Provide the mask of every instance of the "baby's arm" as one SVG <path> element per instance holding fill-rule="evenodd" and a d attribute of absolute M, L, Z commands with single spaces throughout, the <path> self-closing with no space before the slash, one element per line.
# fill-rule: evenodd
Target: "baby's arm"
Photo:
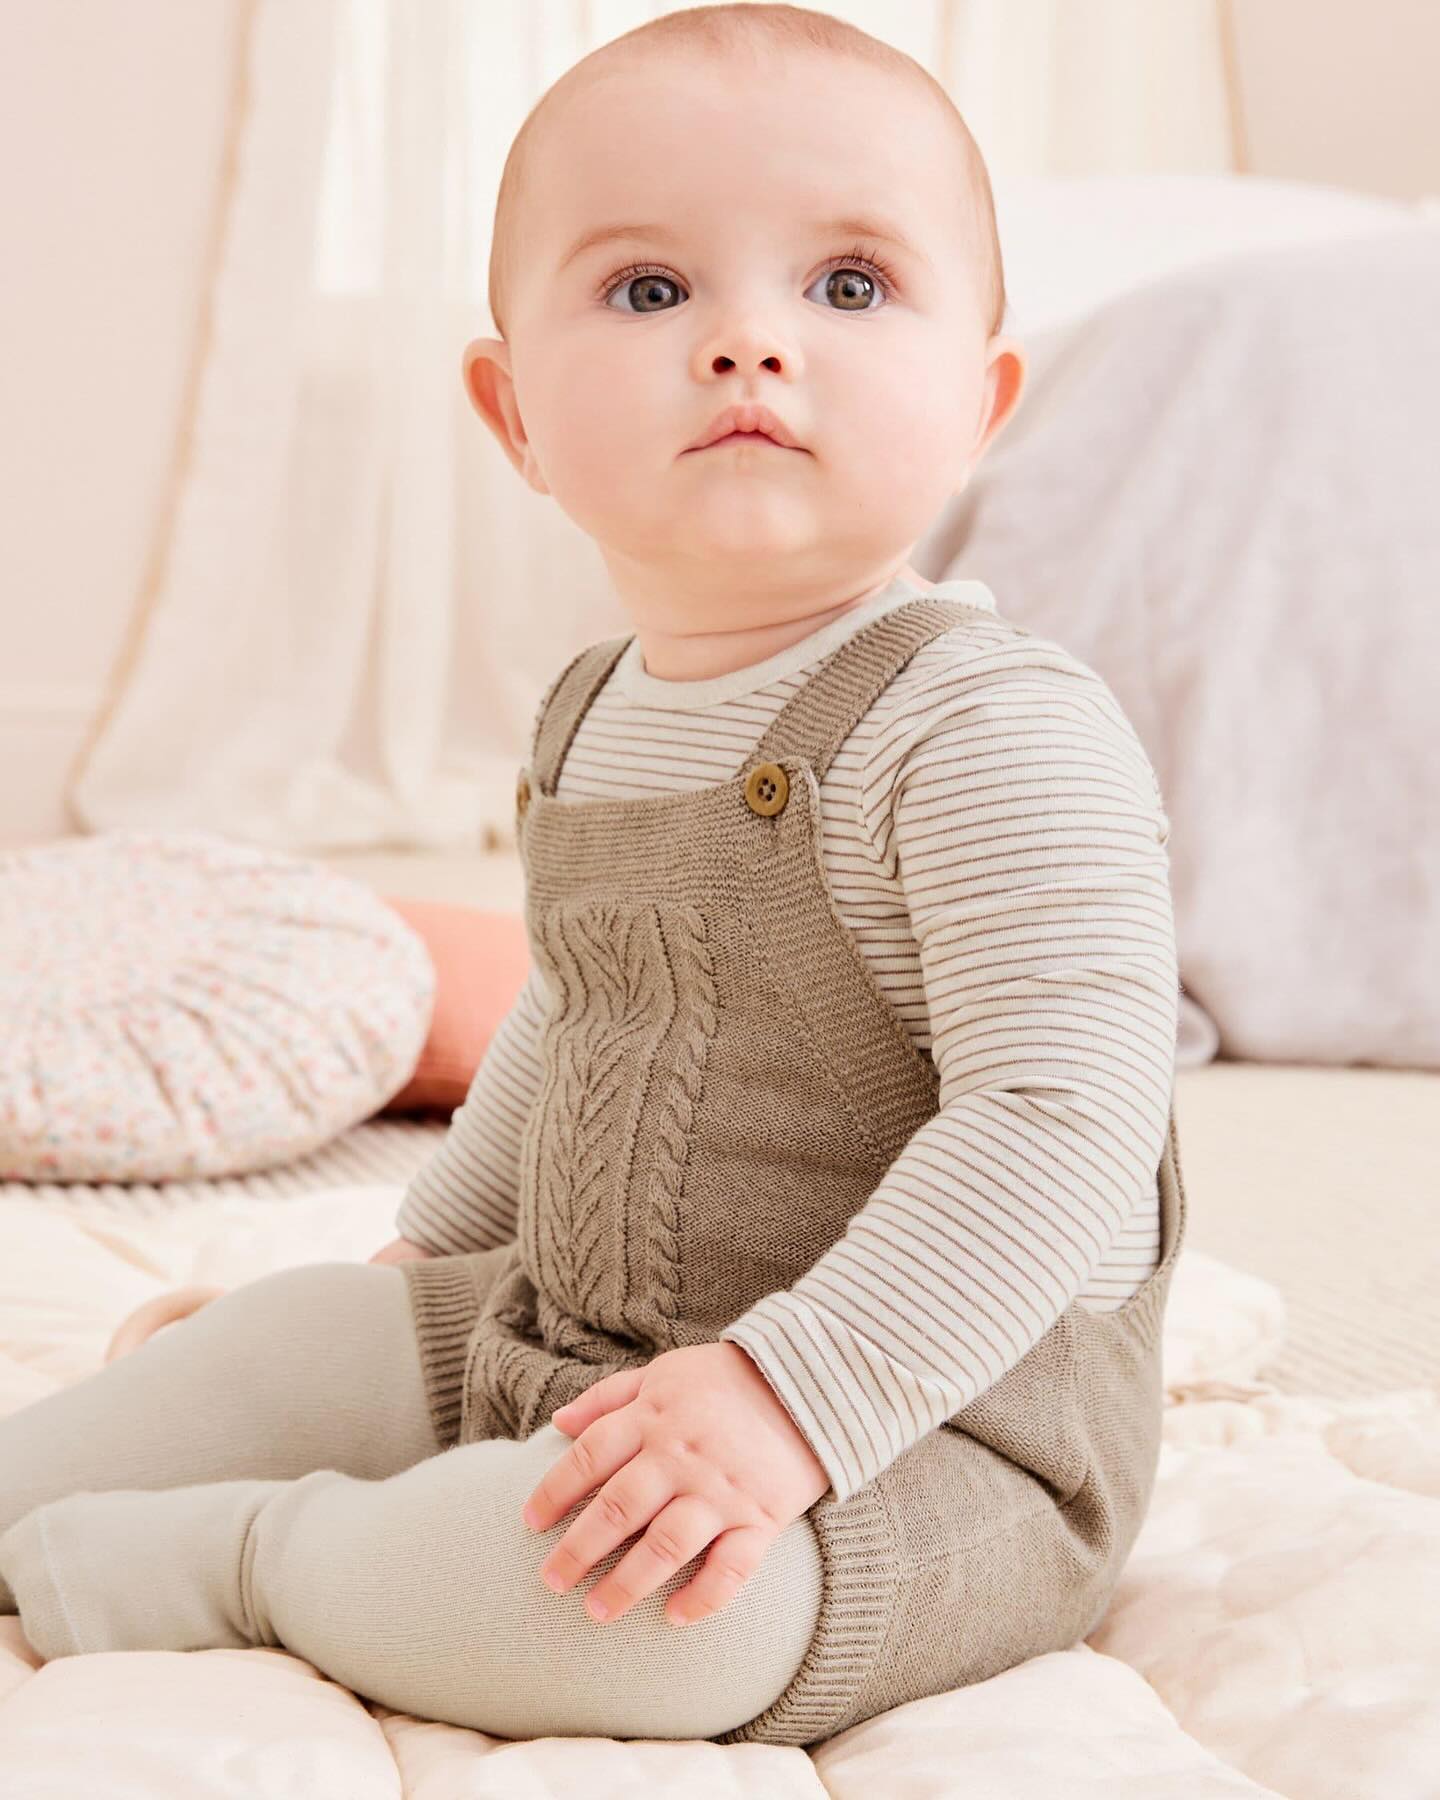
<path fill-rule="evenodd" d="M 415 1255 L 449 1255 L 480 1251 L 514 1238 L 518 1197 L 520 1146 L 526 1121 L 539 1091 L 542 1072 L 538 1044 L 545 1006 L 542 978 L 533 966 L 527 981 L 496 1032 L 435 1156 L 413 1178 L 398 1209 L 396 1223 L 401 1236 L 371 1261 L 404 1261 Z"/>
<path fill-rule="evenodd" d="M 1163 813 L 1155 777 L 1133 732 L 1098 678 L 1058 647 L 1038 639 L 938 671 L 873 747 L 869 834 L 878 861 L 901 879 L 919 948 L 941 1109 L 914 1134 L 840 1239 L 789 1288 L 763 1297 L 719 1335 L 747 1351 L 788 1408 L 844 1499 L 1007 1373 L 1084 1287 L 1155 1180 L 1169 1119 L 1179 990 Z"/>
<path fill-rule="evenodd" d="M 397 1262 L 417 1257 L 469 1253 L 510 1241 L 515 1237 L 521 1137 L 543 1080 L 538 1043 L 547 1002 L 542 977 L 532 962 L 529 978 L 488 1046 L 462 1106 L 452 1116 L 450 1128 L 434 1158 L 412 1180 L 396 1216 L 401 1235 L 370 1260 Z M 533 714 L 528 737 L 528 758 L 533 765 L 541 721 L 574 658 L 550 680 Z"/>

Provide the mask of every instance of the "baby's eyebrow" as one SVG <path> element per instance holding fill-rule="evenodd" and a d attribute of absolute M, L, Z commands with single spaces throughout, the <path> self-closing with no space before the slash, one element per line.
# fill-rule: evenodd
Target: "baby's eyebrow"
<path fill-rule="evenodd" d="M 679 234 L 664 225 L 626 224 L 612 224 L 584 233 L 571 247 L 557 266 L 557 272 L 586 251 L 607 243 L 624 239 L 644 239 L 673 246 L 677 243 Z"/>
<path fill-rule="evenodd" d="M 850 215 L 816 222 L 811 228 L 816 236 L 852 235 L 886 241 L 931 268 L 930 260 L 893 222 L 880 218 L 861 215 Z M 658 224 L 611 224 L 585 232 L 575 241 L 557 266 L 557 273 L 588 250 L 619 240 L 641 239 L 675 248 L 680 243 L 682 234 L 670 227 Z"/>

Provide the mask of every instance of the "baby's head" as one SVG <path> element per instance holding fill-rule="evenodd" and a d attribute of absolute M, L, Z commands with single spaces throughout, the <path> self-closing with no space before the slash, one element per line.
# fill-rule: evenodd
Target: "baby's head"
<path fill-rule="evenodd" d="M 500 336 L 468 345 L 464 369 L 471 398 L 518 470 L 594 538 L 630 611 L 644 622 L 722 631 L 805 614 L 886 581 L 975 465 L 1016 404 L 1024 379 L 1024 352 L 1001 333 L 1005 290 L 988 175 L 976 145 L 943 88 L 911 58 L 827 14 L 787 5 L 738 4 L 671 12 L 606 44 L 567 71 L 535 105 L 512 144 L 499 188 L 490 267 L 490 309 Z M 752 433 L 694 448 L 730 405 L 769 408 L 798 447 Z"/>

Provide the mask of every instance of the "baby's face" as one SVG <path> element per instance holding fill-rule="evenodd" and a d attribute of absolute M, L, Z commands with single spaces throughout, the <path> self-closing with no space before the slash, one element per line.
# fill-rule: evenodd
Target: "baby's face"
<path fill-rule="evenodd" d="M 699 589 L 778 571 L 815 586 L 882 563 L 912 545 L 970 473 L 986 409 L 987 331 L 977 223 L 956 152 L 939 118 L 883 71 L 817 56 L 747 79 L 732 64 L 625 67 L 579 92 L 539 140 L 523 214 L 524 247 L 507 322 L 515 403 L 528 445 L 521 467 L 534 488 L 549 492 L 610 559 Z M 753 434 L 694 449 L 723 408 L 750 403 L 770 408 L 800 448 Z M 619 225 L 625 235 L 574 250 L 587 235 Z"/>

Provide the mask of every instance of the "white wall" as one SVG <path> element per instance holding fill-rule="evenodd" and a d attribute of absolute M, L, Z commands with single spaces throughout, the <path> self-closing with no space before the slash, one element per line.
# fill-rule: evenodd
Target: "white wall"
<path fill-rule="evenodd" d="M 0 287 L 0 772 L 0 845 L 63 835 L 73 829 L 60 804 L 65 775 L 106 690 L 161 530 L 172 478 L 182 393 L 196 342 L 198 291 L 224 120 L 233 0 L 144 0 L 143 4 L 94 4 L 92 0 L 9 0 L 0 11 L 0 169 L 4 270 Z"/>
<path fill-rule="evenodd" d="M 1241 167 L 1263 175 L 1333 184 L 1408 199 L 1440 195 L 1440 4 L 1427 0 L 1230 0 Z"/>

